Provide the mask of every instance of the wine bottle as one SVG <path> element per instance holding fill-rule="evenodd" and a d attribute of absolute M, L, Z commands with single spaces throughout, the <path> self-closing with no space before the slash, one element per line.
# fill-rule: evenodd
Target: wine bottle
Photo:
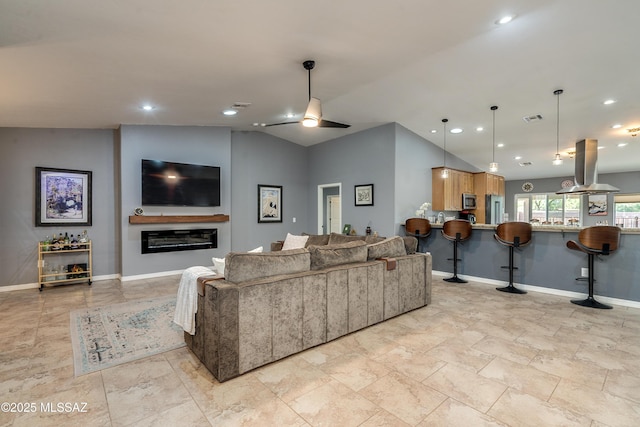
<path fill-rule="evenodd" d="M 71 245 L 71 249 L 78 249 L 78 240 L 73 236 L 75 235 L 71 234 L 70 239 Z"/>
<path fill-rule="evenodd" d="M 65 232 L 65 234 L 63 242 L 64 248 L 68 249 L 70 245 L 70 239 L 68 233 L 69 232 Z"/>

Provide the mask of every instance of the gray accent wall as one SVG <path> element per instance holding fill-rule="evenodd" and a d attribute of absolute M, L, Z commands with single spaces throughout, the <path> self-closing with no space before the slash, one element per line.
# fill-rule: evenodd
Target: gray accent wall
<path fill-rule="evenodd" d="M 314 223 L 309 229 L 312 233 L 317 231 L 317 189 L 319 185 L 337 183 L 342 183 L 342 224 L 351 224 L 358 234 L 364 234 L 367 225 L 382 236 L 394 235 L 395 187 L 395 124 L 388 124 L 371 129 L 342 137 L 320 144 L 314 145 L 308 148 L 309 162 L 309 181 L 308 190 L 309 216 Z M 374 206 L 355 206 L 355 185 L 374 184 Z"/>
<path fill-rule="evenodd" d="M 31 284 L 38 282 L 37 267 L 37 243 L 54 233 L 66 232 L 76 234 L 86 229 L 93 242 L 93 264 L 94 276 L 115 274 L 118 269 L 119 248 L 114 237 L 118 232 L 116 228 L 116 197 L 114 167 L 114 135 L 112 130 L 0 128 L 0 192 L 2 199 L 0 210 L 0 286 Z M 36 166 L 87 171 L 92 171 L 92 226 L 73 226 L 35 227 L 35 170 Z M 62 264 L 85 261 L 71 261 L 70 256 L 58 260 Z"/>
<path fill-rule="evenodd" d="M 231 132 L 229 128 L 221 127 L 147 126 L 129 125 L 122 125 L 119 131 L 119 162 L 120 172 L 119 211 L 121 242 L 121 273 L 124 278 L 152 273 L 180 270 L 197 265 L 211 266 L 211 257 L 224 257 L 231 249 L 231 226 L 229 222 L 196 224 L 129 224 L 129 216 L 133 214 L 135 208 L 141 206 L 141 159 L 147 159 L 215 166 L 221 167 L 221 207 L 182 207 L 142 206 L 146 215 L 200 215 L 229 214 L 233 222 L 231 207 Z M 218 232 L 218 247 L 215 249 L 147 254 L 141 254 L 141 230 L 154 230 L 187 229 L 190 228 L 216 228 Z"/>
<path fill-rule="evenodd" d="M 308 204 L 308 174 L 309 162 L 307 154 L 307 148 L 261 132 L 232 132 L 231 137 L 231 163 L 232 177 L 231 181 L 232 209 L 231 233 L 233 237 L 231 247 L 233 251 L 247 251 L 262 245 L 265 251 L 269 251 L 271 242 L 285 239 L 287 232 L 297 234 L 310 231 Z M 258 184 L 282 186 L 282 211 L 283 221 L 279 223 L 258 223 Z"/>

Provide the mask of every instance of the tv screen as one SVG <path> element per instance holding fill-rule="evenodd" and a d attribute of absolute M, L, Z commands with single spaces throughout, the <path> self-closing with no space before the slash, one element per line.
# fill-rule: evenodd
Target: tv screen
<path fill-rule="evenodd" d="M 169 206 L 199 206 L 203 207 L 214 206 L 220 206 L 220 167 L 199 165 L 142 159 L 142 205 Z"/>

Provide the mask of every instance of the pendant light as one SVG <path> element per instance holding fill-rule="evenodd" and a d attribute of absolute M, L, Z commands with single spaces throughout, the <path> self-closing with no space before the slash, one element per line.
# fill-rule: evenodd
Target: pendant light
<path fill-rule="evenodd" d="M 446 166 L 446 124 L 449 120 L 445 118 L 443 120 L 442 118 L 443 128 L 444 143 L 443 148 L 443 164 L 444 166 L 441 174 L 442 178 L 448 178 L 449 174 L 449 172 Z"/>
<path fill-rule="evenodd" d="M 495 112 L 498 108 L 498 106 L 491 106 L 490 109 L 492 110 L 493 114 L 493 129 L 492 150 L 492 161 L 489 166 L 490 173 L 491 172 L 497 172 L 498 170 L 498 164 L 495 160 Z"/>
<path fill-rule="evenodd" d="M 563 92 L 562 88 L 554 91 L 554 95 L 556 95 L 557 99 L 557 118 L 556 141 L 556 153 L 553 161 L 552 164 L 557 166 L 558 165 L 562 165 L 563 161 L 559 153 L 559 109 L 560 111 L 559 102 L 560 96 Z"/>

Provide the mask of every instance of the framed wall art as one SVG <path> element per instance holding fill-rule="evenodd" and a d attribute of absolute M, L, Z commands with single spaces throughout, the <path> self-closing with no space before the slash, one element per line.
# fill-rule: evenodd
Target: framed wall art
<path fill-rule="evenodd" d="M 263 185 L 258 184 L 258 223 L 282 222 L 282 186 Z"/>
<path fill-rule="evenodd" d="M 374 184 L 368 184 L 366 185 L 355 185 L 355 206 L 372 206 L 374 203 Z"/>
<path fill-rule="evenodd" d="M 588 200 L 588 216 L 606 216 L 608 213 L 607 198 L 607 194 L 597 194 L 595 195 L 589 195 Z"/>
<path fill-rule="evenodd" d="M 87 171 L 36 167 L 36 174 L 35 178 L 36 186 L 35 214 L 36 220 L 36 226 L 75 226 L 92 224 L 92 171 Z"/>

